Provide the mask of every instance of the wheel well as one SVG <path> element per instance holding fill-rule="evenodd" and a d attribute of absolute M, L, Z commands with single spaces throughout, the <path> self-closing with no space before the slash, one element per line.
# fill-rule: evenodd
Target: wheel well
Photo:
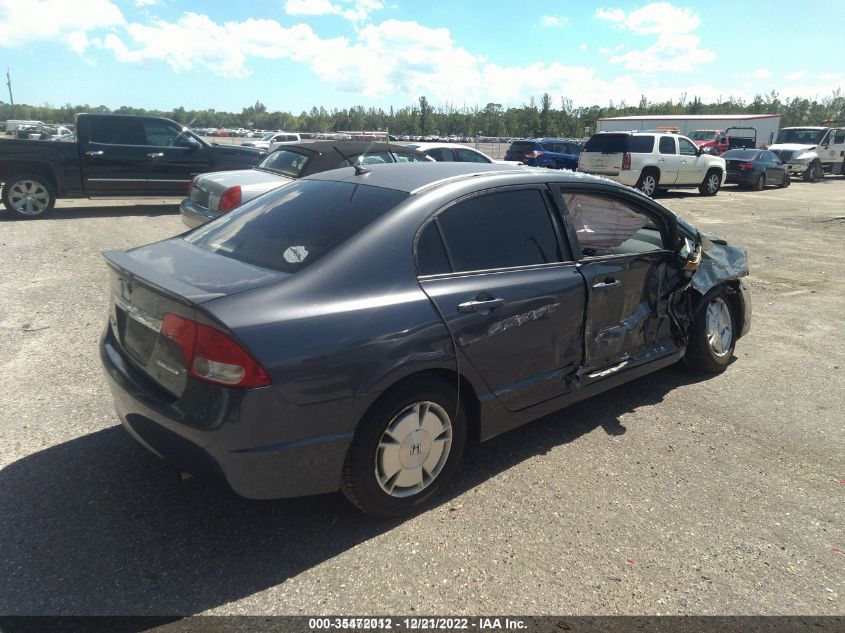
<path fill-rule="evenodd" d="M 732 280 L 720 284 L 711 288 L 704 296 L 698 290 L 693 290 L 696 297 L 694 304 L 695 306 L 706 296 L 712 296 L 719 295 L 724 296 L 738 324 L 743 323 L 745 317 L 739 291 L 739 280 Z"/>
<path fill-rule="evenodd" d="M 52 169 L 47 164 L 39 163 L 16 162 L 12 165 L 10 164 L 0 165 L 0 181 L 6 182 L 10 177 L 20 174 L 28 174 L 37 175 L 45 178 L 58 194 L 58 184 Z"/>
<path fill-rule="evenodd" d="M 451 385 L 458 385 L 460 399 L 466 414 L 468 429 L 468 437 L 475 440 L 480 439 L 480 401 L 475 390 L 469 380 L 464 376 L 452 370 L 444 369 L 431 369 L 422 371 L 406 376 L 387 387 L 373 402 L 362 417 L 366 417 L 387 395 L 404 383 L 415 380 L 423 376 L 436 376 Z"/>

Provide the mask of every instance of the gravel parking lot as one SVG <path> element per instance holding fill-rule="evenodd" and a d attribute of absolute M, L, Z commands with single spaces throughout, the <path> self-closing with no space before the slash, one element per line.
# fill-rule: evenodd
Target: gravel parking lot
<path fill-rule="evenodd" d="M 364 518 L 339 495 L 269 502 L 250 502 L 195 481 L 184 482 L 127 436 L 118 424 L 100 366 L 97 345 L 107 314 L 106 270 L 99 252 L 143 244 L 184 231 L 173 199 L 141 204 L 122 201 L 60 201 L 52 218 L 16 222 L 0 211 L 0 509 L 0 612 L 7 614 L 478 614 L 842 614 L 845 603 L 845 468 L 843 364 L 845 360 L 845 178 L 829 177 L 815 185 L 795 181 L 789 189 L 748 192 L 728 187 L 713 199 L 686 192 L 663 195 L 662 202 L 702 228 L 749 248 L 754 309 L 752 333 L 738 344 L 736 361 L 722 376 L 701 380 L 673 367 L 469 449 L 450 493 L 436 508 L 401 523 Z"/>

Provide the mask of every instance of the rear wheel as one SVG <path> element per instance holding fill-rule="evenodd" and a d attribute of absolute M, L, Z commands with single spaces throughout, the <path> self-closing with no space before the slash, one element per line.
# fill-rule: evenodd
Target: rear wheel
<path fill-rule="evenodd" d="M 641 175 L 635 186 L 635 188 L 639 190 L 647 196 L 650 197 L 654 197 L 659 180 L 659 175 L 653 170 L 646 170 Z"/>
<path fill-rule="evenodd" d="M 398 385 L 367 413 L 356 431 L 344 465 L 342 492 L 357 507 L 368 514 L 380 517 L 397 517 L 412 513 L 422 508 L 438 495 L 449 482 L 458 464 L 465 444 L 467 427 L 464 412 L 453 386 L 436 376 L 422 376 Z"/>
<path fill-rule="evenodd" d="M 715 169 L 711 169 L 707 173 L 703 182 L 699 186 L 698 188 L 701 195 L 712 196 L 717 194 L 721 186 L 721 173 Z"/>
<path fill-rule="evenodd" d="M 753 187 L 755 191 L 760 191 L 764 189 L 765 185 L 765 175 L 761 174 L 757 179 L 755 182 L 754 187 Z"/>
<path fill-rule="evenodd" d="M 12 215 L 18 218 L 27 219 L 46 216 L 53 209 L 56 199 L 54 188 L 43 176 L 32 174 L 18 174 L 7 177 L 2 192 L 2 202 Z"/>
<path fill-rule="evenodd" d="M 725 295 L 717 295 L 710 300 L 697 316 L 691 327 L 689 341 L 684 358 L 684 363 L 691 371 L 701 373 L 720 373 L 727 367 L 734 352 L 736 341 L 736 333 L 735 318 Z"/>

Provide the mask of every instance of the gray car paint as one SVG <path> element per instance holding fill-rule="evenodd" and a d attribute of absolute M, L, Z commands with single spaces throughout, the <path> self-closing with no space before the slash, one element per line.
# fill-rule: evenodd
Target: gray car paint
<path fill-rule="evenodd" d="M 129 275 L 142 287 L 148 279 L 151 291 L 186 296 L 185 286 L 197 289 L 190 303 L 199 319 L 231 333 L 271 375 L 274 384 L 267 388 L 247 390 L 228 389 L 193 380 L 176 404 L 154 396 L 143 374 L 126 362 L 107 330 L 100 350 L 125 427 L 147 447 L 176 461 L 192 458 L 194 448 L 177 448 L 183 442 L 203 450 L 213 465 L 205 471 L 221 469 L 230 486 L 245 497 L 270 498 L 337 490 L 344 456 L 358 421 L 381 393 L 406 377 L 425 371 L 446 372 L 463 391 L 478 423 L 474 433 L 482 440 L 676 361 L 684 354 L 681 344 L 658 345 L 603 375 L 573 372 L 565 389 L 532 406 L 509 410 L 505 394 L 494 392 L 446 325 L 416 273 L 413 243 L 419 227 L 431 214 L 458 197 L 489 188 L 514 185 L 558 183 L 635 198 L 671 219 L 673 214 L 638 193 L 600 178 L 544 170 L 452 163 L 375 165 L 359 175 L 351 168 L 316 174 L 308 179 L 353 182 L 411 192 L 412 196 L 322 259 L 292 275 L 275 279 L 232 259 L 215 255 L 194 261 L 181 237 L 109 257 L 118 275 Z M 732 262 L 722 262 L 717 273 L 705 265 L 695 288 L 704 294 L 715 284 L 736 280 L 748 271 L 736 257 Z M 731 251 L 710 248 L 713 266 Z M 250 202 L 231 214 L 250 214 Z"/>

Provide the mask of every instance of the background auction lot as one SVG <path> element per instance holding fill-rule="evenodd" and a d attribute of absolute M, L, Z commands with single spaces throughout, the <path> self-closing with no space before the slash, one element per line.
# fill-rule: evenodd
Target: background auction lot
<path fill-rule="evenodd" d="M 829 177 L 822 182 L 754 193 L 727 187 L 712 199 L 689 193 L 665 194 L 660 201 L 704 229 L 749 249 L 754 312 L 751 334 L 738 343 L 735 363 L 721 376 L 701 380 L 676 367 L 661 371 L 469 449 L 452 488 L 438 506 L 408 521 L 384 522 L 364 517 L 339 495 L 257 503 L 193 481 L 185 483 L 120 429 L 99 363 L 97 342 L 107 320 L 107 275 L 100 251 L 144 244 L 184 231 L 173 200 L 143 205 L 111 201 L 60 201 L 49 220 L 15 222 L 0 213 L 0 543 L 0 612 L 7 614 L 440 614 L 503 613 L 540 614 L 842 614 L 845 570 L 845 468 L 843 364 L 845 360 L 845 178 Z"/>

